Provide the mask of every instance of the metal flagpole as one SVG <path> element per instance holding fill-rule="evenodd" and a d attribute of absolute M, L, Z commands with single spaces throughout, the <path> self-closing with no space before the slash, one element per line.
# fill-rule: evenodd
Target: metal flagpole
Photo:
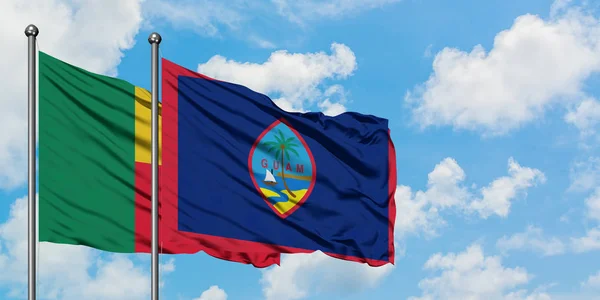
<path fill-rule="evenodd" d="M 151 111 L 151 145 L 152 189 L 152 194 L 151 198 L 152 206 L 152 228 L 151 251 L 151 300 L 158 300 L 159 284 L 159 267 L 158 244 L 158 154 L 158 139 L 159 135 L 158 128 L 158 53 L 159 45 L 162 39 L 158 33 L 151 33 L 148 40 L 151 45 L 151 90 L 152 94 Z"/>
<path fill-rule="evenodd" d="M 37 214 L 36 199 L 36 74 L 36 38 L 39 32 L 38 28 L 32 24 L 26 27 L 25 34 L 28 39 L 28 132 L 29 136 L 28 143 L 28 300 L 36 300 L 36 257 L 37 227 L 36 218 Z"/>

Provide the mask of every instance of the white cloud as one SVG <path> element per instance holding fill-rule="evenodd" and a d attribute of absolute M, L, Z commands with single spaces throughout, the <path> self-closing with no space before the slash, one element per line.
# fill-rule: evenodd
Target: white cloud
<path fill-rule="evenodd" d="M 331 116 L 335 116 L 340 114 L 346 112 L 346 108 L 343 104 L 339 103 L 332 103 L 329 99 L 325 99 L 324 101 L 318 104 L 318 106 L 325 115 Z"/>
<path fill-rule="evenodd" d="M 389 4 L 398 2 L 401 0 L 370 0 L 366 1 L 362 0 L 306 0 L 302 1 L 288 0 L 271 0 L 276 6 L 280 14 L 286 17 L 291 21 L 303 25 L 306 20 L 314 20 L 318 18 L 339 18 L 343 16 L 356 13 L 360 11 L 373 9 L 382 7 Z"/>
<path fill-rule="evenodd" d="M 586 236 L 575 238 L 571 238 L 571 245 L 574 252 L 578 253 L 582 253 L 584 252 L 600 250 L 600 228 L 594 228 L 587 231 Z"/>
<path fill-rule="evenodd" d="M 430 237 L 436 236 L 438 229 L 446 225 L 444 219 L 440 217 L 438 209 L 430 203 L 429 199 L 425 196 L 427 192 L 418 191 L 414 197 L 410 187 L 401 185 L 397 187 L 395 196 L 397 209 L 396 225 L 396 229 L 395 233 L 396 237 L 401 238 L 411 233 L 417 233 L 422 232 L 425 236 Z"/>
<path fill-rule="evenodd" d="M 566 247 L 562 241 L 555 237 L 548 238 L 544 236 L 542 229 L 532 226 L 528 226 L 525 232 L 515 234 L 509 237 L 504 236 L 497 241 L 496 245 L 501 251 L 505 252 L 513 250 L 529 250 L 537 252 L 545 256 L 551 256 L 565 253 Z"/>
<path fill-rule="evenodd" d="M 410 187 L 406 186 L 398 186 L 396 192 L 396 204 L 397 208 L 396 227 L 396 236 L 402 237 L 409 233 L 423 232 L 427 236 L 435 236 L 437 233 L 437 229 L 445 225 L 445 221 L 438 215 L 441 210 L 453 207 L 460 207 L 464 206 L 470 195 L 466 187 L 462 186 L 461 183 L 465 178 L 465 174 L 456 161 L 452 158 L 444 158 L 428 175 L 427 191 L 418 191 L 413 194 Z"/>
<path fill-rule="evenodd" d="M 287 300 L 302 299 L 313 293 L 333 292 L 345 294 L 350 294 L 374 287 L 387 275 L 393 270 L 394 266 L 388 264 L 381 267 L 370 267 L 366 265 L 332 258 L 320 252 L 316 252 L 309 254 L 301 254 L 283 255 L 280 266 L 269 268 L 262 271 L 261 283 L 266 300 Z"/>
<path fill-rule="evenodd" d="M 521 166 L 511 157 L 508 163 L 508 170 L 509 176 L 504 176 L 496 179 L 488 186 L 482 189 L 481 192 L 483 197 L 470 203 L 469 209 L 473 210 L 478 212 L 482 218 L 486 218 L 493 214 L 503 217 L 507 217 L 510 210 L 511 202 L 517 195 L 517 193 L 521 192 L 526 195 L 526 190 L 531 187 L 546 181 L 544 174 L 539 170 Z"/>
<path fill-rule="evenodd" d="M 577 107 L 569 112 L 565 116 L 565 121 L 577 127 L 580 131 L 583 137 L 593 136 L 596 133 L 598 125 L 600 125 L 600 102 L 594 99 L 589 98 L 579 103 Z"/>
<path fill-rule="evenodd" d="M 600 271 L 599 271 L 594 275 L 590 275 L 586 281 L 581 284 L 584 288 L 596 289 L 600 290 Z"/>
<path fill-rule="evenodd" d="M 167 21 L 176 29 L 187 29 L 192 30 L 201 35 L 214 36 L 218 36 L 220 33 L 219 27 L 224 26 L 230 29 L 234 29 L 239 28 L 246 19 L 242 13 L 244 3 L 239 1 L 232 1 L 224 2 L 209 0 L 193 0 L 176 1 L 154 0 L 148 0 L 144 5 L 144 14 L 154 20 L 159 20 L 163 19 Z"/>
<path fill-rule="evenodd" d="M 589 218 L 597 221 L 600 222 L 600 187 L 597 187 L 594 193 L 589 196 L 589 197 L 585 199 L 585 203 L 587 210 L 587 215 Z"/>
<path fill-rule="evenodd" d="M 550 15 L 554 17 L 555 16 L 563 12 L 569 8 L 571 4 L 572 0 L 555 0 L 552 4 L 550 10 Z"/>
<path fill-rule="evenodd" d="M 505 236 L 497 241 L 497 246 L 501 251 L 520 250 L 529 250 L 538 252 L 545 256 L 549 256 L 562 254 L 566 252 L 568 244 L 555 237 L 545 237 L 543 233 L 542 229 L 533 226 L 529 226 L 525 232 L 515 234 L 510 237 Z M 580 253 L 600 250 L 600 227 L 588 229 L 584 236 L 570 238 L 570 249 L 575 253 Z M 586 209 L 585 214 L 587 218 L 600 224 L 600 188 L 596 188 L 584 201 Z"/>
<path fill-rule="evenodd" d="M 139 266 L 135 266 L 131 260 L 121 255 L 114 255 L 109 261 L 97 260 L 97 271 L 95 276 L 87 275 L 88 279 L 82 282 L 79 282 L 80 286 L 63 283 L 62 291 L 64 295 L 60 298 L 68 299 L 148 299 L 150 286 L 149 283 L 149 277 L 145 270 Z M 54 273 L 55 277 L 65 271 Z M 56 255 L 64 255 L 64 253 L 58 254 Z M 79 271 L 86 271 L 82 269 Z"/>
<path fill-rule="evenodd" d="M 227 300 L 227 295 L 225 291 L 217 286 L 211 286 L 211 287 L 203 292 L 199 298 L 195 298 L 194 300 Z"/>
<path fill-rule="evenodd" d="M 426 195 L 432 205 L 436 207 L 443 208 L 458 206 L 464 204 L 469 195 L 466 187 L 460 186 L 460 183 L 464 180 L 466 176 L 464 171 L 454 159 L 447 158 L 435 166 L 434 170 L 428 174 L 428 181 Z"/>
<path fill-rule="evenodd" d="M 0 123 L 4 133 L 0 136 L 0 188 L 14 188 L 24 183 L 26 179 L 27 119 L 27 56 L 26 52 L 27 42 L 24 32 L 25 26 L 32 22 L 41 30 L 38 39 L 39 49 L 66 61 L 95 72 L 115 75 L 117 66 L 123 55 L 123 51 L 132 47 L 142 20 L 141 9 L 141 0 L 124 1 L 116 0 L 97 1 L 41 0 L 24 1 L 16 0 L 2 0 L 0 4 L 0 37 L 4 45 L 12 45 L 0 48 L 0 70 L 0 88 L 3 92 L 0 102 L 3 113 Z M 97 38 L 99 33 L 103 38 Z"/>
<path fill-rule="evenodd" d="M 451 209 L 461 211 L 467 214 L 476 213 L 482 218 L 487 218 L 492 215 L 497 215 L 501 217 L 507 217 L 510 211 L 510 206 L 519 194 L 526 195 L 525 190 L 539 183 L 543 183 L 545 179 L 544 174 L 539 170 L 521 166 L 511 157 L 508 161 L 508 170 L 509 176 L 500 177 L 491 182 L 488 186 L 481 188 L 477 193 L 463 183 L 466 177 L 464 171 L 453 158 L 444 158 L 428 176 L 427 190 L 412 193 L 411 188 L 407 186 L 399 186 L 396 193 L 397 211 L 397 229 L 396 234 L 401 237 L 410 233 L 422 232 L 427 236 L 435 236 L 439 228 L 447 224 L 440 215 L 441 211 Z"/>
<path fill-rule="evenodd" d="M 100 256 L 101 252 L 88 247 L 48 243 L 39 243 L 38 288 L 41 296 L 45 298 L 74 299 L 148 299 L 150 289 L 150 278 L 147 268 L 134 264 L 135 255 L 113 254 L 106 257 Z M 0 226 L 0 281 L 0 286 L 6 286 L 12 295 L 24 295 L 27 283 L 27 197 L 16 200 L 11 206 L 9 219 Z M 174 270 L 174 264 L 172 260 L 161 266 L 163 279 L 168 274 Z"/>
<path fill-rule="evenodd" d="M 170 258 L 168 261 L 159 265 L 159 270 L 160 274 L 164 274 L 171 273 L 175 271 L 175 260 L 174 258 Z"/>
<path fill-rule="evenodd" d="M 587 252 L 592 251 L 596 251 L 600 250 L 600 227 L 595 227 L 597 228 L 592 228 L 587 231 L 585 236 L 579 237 L 575 237 L 571 238 L 571 246 L 574 252 L 579 253 Z M 600 224 L 600 187 L 597 187 L 584 201 L 586 209 L 586 217 Z"/>
<path fill-rule="evenodd" d="M 218 79 L 243 85 L 258 92 L 271 95 L 275 102 L 283 109 L 290 111 L 302 111 L 314 104 L 319 98 L 322 106 L 333 113 L 341 111 L 342 101 L 332 101 L 330 97 L 340 93 L 339 88 L 330 89 L 336 85 L 327 87 L 326 92 L 322 91 L 323 81 L 327 79 L 340 80 L 352 75 L 357 66 L 355 56 L 351 49 L 344 44 L 332 43 L 331 48 L 332 53 L 329 55 L 323 52 L 311 53 L 290 53 L 283 50 L 273 52 L 266 62 L 261 64 L 257 63 L 243 63 L 228 59 L 219 55 L 214 56 L 205 63 L 198 66 L 198 72 Z"/>
<path fill-rule="evenodd" d="M 554 7 L 552 17 L 547 20 L 528 14 L 517 17 L 512 27 L 497 34 L 492 49 L 487 53 L 481 45 L 476 45 L 470 53 L 453 48 L 445 48 L 436 55 L 433 64 L 433 72 L 428 80 L 407 94 L 404 100 L 411 105 L 414 119 L 422 128 L 439 125 L 450 125 L 457 129 L 478 131 L 485 135 L 497 135 L 504 134 L 543 116 L 544 112 L 555 104 L 563 105 L 583 100 L 585 96 L 582 90 L 584 82 L 594 73 L 600 70 L 600 22 L 594 17 L 585 13 L 582 9 L 568 8 L 558 2 Z M 584 125 L 583 119 L 577 116 L 577 124 Z M 580 112 L 586 119 L 592 115 L 587 112 Z"/>
<path fill-rule="evenodd" d="M 260 48 L 267 49 L 272 49 L 277 47 L 274 43 L 270 41 L 255 35 L 251 35 L 250 37 L 249 35 L 249 40 Z"/>
<path fill-rule="evenodd" d="M 521 267 L 510 268 L 503 266 L 500 256 L 485 256 L 480 245 L 472 244 L 464 251 L 457 254 L 451 253 L 444 255 L 440 253 L 432 255 L 424 265 L 425 270 L 436 272 L 436 275 L 419 281 L 419 287 L 423 292 L 421 297 L 412 297 L 413 300 L 422 299 L 446 299 L 450 300 L 458 299 L 549 299 L 548 295 L 538 292 L 528 295 L 525 290 L 512 291 L 517 287 L 527 284 L 533 276 Z"/>
<path fill-rule="evenodd" d="M 535 291 L 530 294 L 525 290 L 520 290 L 518 291 L 509 293 L 503 297 L 503 300 L 548 300 L 555 299 L 555 297 L 543 291 Z M 576 299 L 570 298 L 571 300 L 575 300 Z"/>
<path fill-rule="evenodd" d="M 342 85 L 338 84 L 328 87 L 324 94 L 325 99 L 320 103 L 318 103 L 318 108 L 326 115 L 331 116 L 335 116 L 340 114 L 346 112 L 346 107 L 343 105 L 347 102 L 345 90 Z"/>
<path fill-rule="evenodd" d="M 433 54 L 432 52 L 433 44 L 429 44 L 424 51 L 423 56 L 426 58 L 430 58 Z"/>
<path fill-rule="evenodd" d="M 600 185 L 600 157 L 589 157 L 587 161 L 581 161 L 575 162 L 571 168 L 570 172 L 571 184 L 568 190 L 571 191 L 583 192 L 591 190 L 595 188 Z"/>

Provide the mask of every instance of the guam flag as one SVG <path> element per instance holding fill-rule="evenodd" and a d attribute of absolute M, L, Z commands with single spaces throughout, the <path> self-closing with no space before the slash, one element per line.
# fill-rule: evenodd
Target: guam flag
<path fill-rule="evenodd" d="M 243 86 L 213 79 L 162 59 L 162 163 L 160 171 L 160 242 L 165 253 L 191 253 L 203 251 L 217 258 L 264 267 L 279 263 L 280 253 L 307 253 L 319 251 L 336 258 L 379 266 L 394 262 L 393 232 L 395 217 L 394 195 L 396 184 L 395 154 L 386 119 L 355 113 L 345 113 L 331 118 L 320 113 L 290 113 L 281 109 L 268 97 Z"/>

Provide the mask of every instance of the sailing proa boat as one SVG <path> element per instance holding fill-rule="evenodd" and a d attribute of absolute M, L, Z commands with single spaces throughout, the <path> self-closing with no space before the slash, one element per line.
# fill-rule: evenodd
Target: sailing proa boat
<path fill-rule="evenodd" d="M 277 183 L 275 178 L 272 173 L 272 171 L 266 170 L 265 178 L 263 181 L 265 184 L 269 186 L 273 186 Z"/>

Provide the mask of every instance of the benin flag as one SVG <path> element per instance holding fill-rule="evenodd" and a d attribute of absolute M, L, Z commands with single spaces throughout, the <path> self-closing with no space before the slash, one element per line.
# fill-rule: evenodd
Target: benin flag
<path fill-rule="evenodd" d="M 136 252 L 140 245 L 150 244 L 150 237 L 138 234 L 145 227 L 150 228 L 151 136 L 151 94 L 146 90 L 122 80 L 92 73 L 66 63 L 39 51 L 39 240 L 48 242 L 85 245 L 102 250 L 127 253 Z"/>

